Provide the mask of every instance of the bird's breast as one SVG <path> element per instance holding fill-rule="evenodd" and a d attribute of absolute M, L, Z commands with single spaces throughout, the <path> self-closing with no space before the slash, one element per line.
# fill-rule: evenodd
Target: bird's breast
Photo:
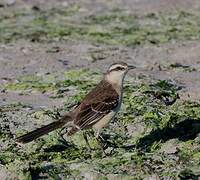
<path fill-rule="evenodd" d="M 103 118 L 93 125 L 93 128 L 99 130 L 97 129 L 102 129 L 104 127 L 108 125 L 108 124 L 115 115 L 115 114 L 118 112 L 114 110 L 112 111 L 103 117 Z"/>

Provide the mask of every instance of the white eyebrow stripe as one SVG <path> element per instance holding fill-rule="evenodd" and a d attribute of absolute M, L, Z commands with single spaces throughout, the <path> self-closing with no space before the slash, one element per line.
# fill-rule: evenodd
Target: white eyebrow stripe
<path fill-rule="evenodd" d="M 120 67 L 125 68 L 125 67 L 119 64 L 117 64 L 112 66 L 111 66 L 109 70 L 110 71 L 111 71 L 117 68 L 118 67 Z"/>

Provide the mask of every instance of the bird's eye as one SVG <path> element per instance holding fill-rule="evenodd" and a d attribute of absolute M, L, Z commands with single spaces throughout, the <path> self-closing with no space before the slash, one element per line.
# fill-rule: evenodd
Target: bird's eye
<path fill-rule="evenodd" d="M 124 70 L 124 67 L 120 67 L 120 66 L 116 68 L 117 71 Z"/>

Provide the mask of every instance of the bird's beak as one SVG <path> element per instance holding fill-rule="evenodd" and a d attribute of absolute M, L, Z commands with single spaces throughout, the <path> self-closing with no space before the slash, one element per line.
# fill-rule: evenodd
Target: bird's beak
<path fill-rule="evenodd" d="M 136 67 L 132 65 L 128 65 L 128 70 L 135 69 Z"/>

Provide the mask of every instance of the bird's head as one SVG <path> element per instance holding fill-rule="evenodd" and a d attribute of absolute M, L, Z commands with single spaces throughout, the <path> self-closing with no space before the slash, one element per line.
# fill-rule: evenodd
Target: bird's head
<path fill-rule="evenodd" d="M 129 65 L 123 62 L 118 62 L 120 63 L 115 63 L 110 66 L 105 76 L 106 76 L 106 80 L 107 80 L 112 83 L 116 83 L 115 84 L 123 82 L 123 80 L 128 71 L 135 68 L 135 66 Z"/>

